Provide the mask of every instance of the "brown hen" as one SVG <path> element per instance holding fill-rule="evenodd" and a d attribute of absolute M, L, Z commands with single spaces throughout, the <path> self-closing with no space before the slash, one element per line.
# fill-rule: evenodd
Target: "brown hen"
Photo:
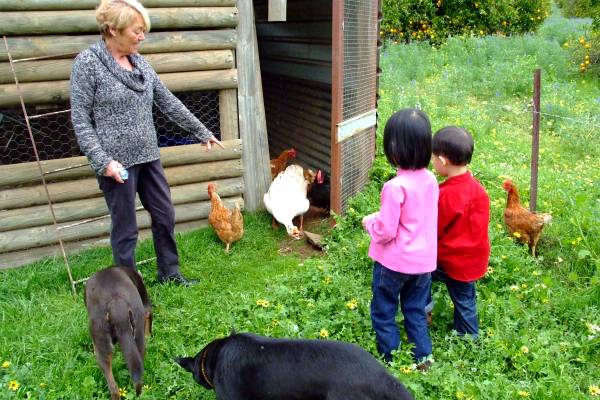
<path fill-rule="evenodd" d="M 532 212 L 521 205 L 518 191 L 514 183 L 510 180 L 505 180 L 503 184 L 503 189 L 508 192 L 507 199 L 507 205 L 504 214 L 504 219 L 510 233 L 517 238 L 520 242 L 528 244 L 534 258 L 535 256 L 535 251 L 537 243 L 541 235 L 544 226 L 550 222 L 552 218 L 550 214 L 544 213 L 538 213 Z"/>
<path fill-rule="evenodd" d="M 294 148 L 289 148 L 291 149 L 284 150 L 277 158 L 270 160 L 271 175 L 273 180 L 281 172 L 285 170 L 288 165 L 289 158 L 296 158 L 296 152 Z"/>
<path fill-rule="evenodd" d="M 209 224 L 213 227 L 217 235 L 222 242 L 226 244 L 226 252 L 229 252 L 230 245 L 241 238 L 244 232 L 243 219 L 239 204 L 237 204 L 232 212 L 224 206 L 219 195 L 216 191 L 216 185 L 213 183 L 208 183 L 208 193 L 211 200 L 211 210 L 208 217 Z"/>

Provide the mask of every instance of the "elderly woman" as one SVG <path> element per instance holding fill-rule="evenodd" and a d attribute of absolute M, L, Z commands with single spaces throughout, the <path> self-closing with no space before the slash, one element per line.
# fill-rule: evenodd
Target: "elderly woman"
<path fill-rule="evenodd" d="M 157 257 L 158 281 L 162 283 L 169 281 L 185 285 L 191 283 L 181 275 L 174 234 L 175 217 L 168 184 L 161 165 L 156 133 L 153 121 L 152 107 L 155 103 L 172 121 L 193 134 L 211 150 L 211 143 L 224 147 L 215 137 L 164 85 L 148 62 L 137 51 L 150 27 L 148 13 L 137 0 L 103 0 L 96 11 L 96 18 L 103 38 L 76 56 L 71 75 L 71 97 L 72 121 L 79 145 L 96 173 L 112 219 L 111 244 L 115 264 L 135 268 L 135 250 L 138 234 L 136 218 L 136 191 L 143 206 L 151 215 L 153 240 Z"/>

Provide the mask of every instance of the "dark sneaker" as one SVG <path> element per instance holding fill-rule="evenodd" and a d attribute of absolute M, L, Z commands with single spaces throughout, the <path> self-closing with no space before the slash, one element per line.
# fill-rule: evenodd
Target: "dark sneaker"
<path fill-rule="evenodd" d="M 161 284 L 172 283 L 177 285 L 186 286 L 190 286 L 194 285 L 199 282 L 195 280 L 190 280 L 186 279 L 183 275 L 179 274 L 175 274 L 165 278 L 159 278 L 158 282 Z"/>

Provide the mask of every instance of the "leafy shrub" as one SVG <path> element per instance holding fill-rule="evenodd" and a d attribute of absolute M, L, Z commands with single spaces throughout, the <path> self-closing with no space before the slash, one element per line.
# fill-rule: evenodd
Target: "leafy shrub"
<path fill-rule="evenodd" d="M 447 37 L 453 35 L 476 35 L 525 33 L 536 30 L 548 15 L 550 4 L 549 0 L 395 0 L 383 0 L 383 7 L 382 36 L 394 40 L 410 41 L 415 40 L 429 40 L 434 43 L 440 43 Z"/>
<path fill-rule="evenodd" d="M 592 17 L 600 15 L 600 0 L 558 0 L 557 3 L 562 10 L 563 10 L 563 14 L 567 17 Z"/>
<path fill-rule="evenodd" d="M 579 36 L 577 39 L 569 40 L 564 43 L 564 47 L 571 48 L 573 60 L 578 64 L 579 71 L 582 73 L 590 73 L 600 77 L 600 17 L 596 17 L 593 23 L 583 36 Z"/>

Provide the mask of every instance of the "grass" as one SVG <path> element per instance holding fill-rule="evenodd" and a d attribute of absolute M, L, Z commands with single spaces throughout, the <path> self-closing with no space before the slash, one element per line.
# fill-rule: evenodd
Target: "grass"
<path fill-rule="evenodd" d="M 554 16 L 541 30 L 541 34 L 518 37 L 454 38 L 438 49 L 421 44 L 386 46 L 382 55 L 379 112 L 379 132 L 389 116 L 400 107 L 419 107 L 429 114 L 435 129 L 450 124 L 463 125 L 475 135 L 476 150 L 471 169 L 488 190 L 492 203 L 490 272 L 478 284 L 481 338 L 477 343 L 458 337 L 451 332 L 452 312 L 445 289 L 435 285 L 435 319 L 431 331 L 436 362 L 427 374 L 415 372 L 406 345 L 389 368 L 420 399 L 587 399 L 600 383 L 600 163 L 595 150 L 600 148 L 600 81 L 578 73 L 561 43 L 572 31 L 575 37 L 580 24 Z M 367 257 L 369 239 L 360 227 L 361 216 L 377 209 L 380 186 L 391 172 L 380 153 L 374 165 L 371 183 L 354 201 L 327 241 L 327 255 L 303 260 L 294 252 L 278 250 L 290 247 L 282 230 L 272 233 L 268 215 L 246 214 L 246 233 L 242 241 L 233 245 L 232 255 L 224 255 L 222 246 L 209 228 L 177 237 L 184 274 L 202 279 L 200 284 L 189 289 L 154 284 L 155 265 L 142 266 L 155 307 L 155 330 L 148 342 L 145 382 L 148 386 L 140 399 L 190 398 L 215 399 L 214 394 L 193 383 L 191 377 L 171 361 L 173 356 L 196 353 L 210 339 L 227 334 L 232 328 L 277 337 L 332 338 L 357 343 L 376 355 L 369 314 L 371 261 Z M 0 285 L 0 362 L 9 361 L 7 368 L 0 368 L 0 398 L 72 399 L 107 398 L 107 387 L 94 359 L 81 295 L 71 296 L 62 264 L 52 260 L 2 273 Z M 555 222 L 547 227 L 538 246 L 539 257 L 534 259 L 508 236 L 501 219 L 506 197 L 500 186 L 504 175 L 511 176 L 521 189 L 523 199 L 528 199 L 531 116 L 532 75 L 535 68 L 542 68 L 542 114 L 538 210 L 552 212 Z M 109 249 L 99 249 L 76 256 L 72 263 L 78 276 L 86 276 L 111 261 Z M 119 352 L 114 370 L 120 386 L 129 391 L 124 397 L 133 398 L 128 374 Z M 150 242 L 141 244 L 139 259 L 153 256 Z M 20 386 L 15 392 L 7 387 L 14 379 Z"/>

